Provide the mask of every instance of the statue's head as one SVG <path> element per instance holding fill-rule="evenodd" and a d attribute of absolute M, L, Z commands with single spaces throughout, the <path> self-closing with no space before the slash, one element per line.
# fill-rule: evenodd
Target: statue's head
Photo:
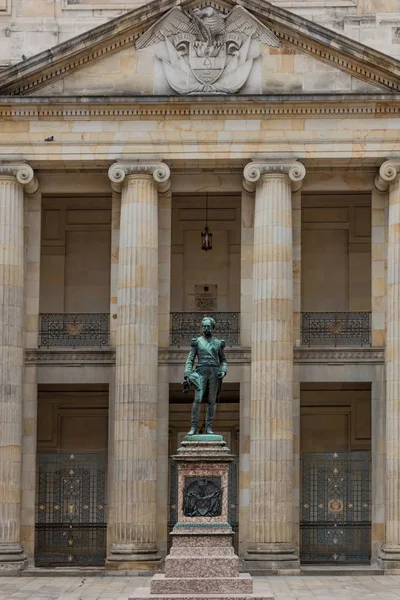
<path fill-rule="evenodd" d="M 215 328 L 215 320 L 211 317 L 206 317 L 202 320 L 203 334 L 207 337 L 211 337 L 212 333 Z"/>

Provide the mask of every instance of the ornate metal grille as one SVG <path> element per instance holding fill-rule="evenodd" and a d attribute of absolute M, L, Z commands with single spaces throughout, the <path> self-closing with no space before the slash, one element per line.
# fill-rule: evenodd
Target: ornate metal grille
<path fill-rule="evenodd" d="M 108 346 L 109 342 L 109 313 L 42 313 L 39 317 L 39 347 L 80 347 L 84 346 L 99 347 Z"/>
<path fill-rule="evenodd" d="M 371 346 L 371 335 L 370 312 L 306 312 L 302 314 L 302 324 L 301 341 L 303 345 L 312 346 Z"/>
<path fill-rule="evenodd" d="M 353 562 L 358 563 L 370 561 L 371 543 L 370 539 L 371 523 L 370 452 L 354 452 L 352 453 L 303 453 L 301 458 L 302 464 L 301 520 L 300 524 L 301 538 L 301 548 L 300 557 L 303 562 L 313 563 L 320 562 Z"/>
<path fill-rule="evenodd" d="M 191 338 L 198 337 L 201 333 L 201 321 L 206 315 L 214 318 L 216 322 L 216 327 L 214 334 L 216 337 L 224 339 L 227 346 L 238 346 L 240 342 L 239 336 L 240 330 L 239 323 L 240 313 L 236 312 L 214 312 L 210 313 L 194 312 L 173 312 L 171 315 L 171 347 L 189 346 Z"/>
<path fill-rule="evenodd" d="M 72 454 L 38 454 L 37 483 L 36 529 L 36 566 L 73 566 L 78 565 L 103 566 L 106 549 L 105 461 L 105 456 L 101 454 Z"/>

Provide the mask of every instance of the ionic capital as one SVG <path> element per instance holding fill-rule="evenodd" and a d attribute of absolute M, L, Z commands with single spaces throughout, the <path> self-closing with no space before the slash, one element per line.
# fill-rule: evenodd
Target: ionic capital
<path fill-rule="evenodd" d="M 3 177 L 14 177 L 18 183 L 24 187 L 24 191 L 29 194 L 34 194 L 38 191 L 39 187 L 39 183 L 35 176 L 33 169 L 28 164 L 22 163 L 18 164 L 10 163 L 0 164 L 0 179 Z"/>
<path fill-rule="evenodd" d="M 254 191 L 255 186 L 260 179 L 265 176 L 284 175 L 290 180 L 293 191 L 297 191 L 301 188 L 303 180 L 306 174 L 306 170 L 303 164 L 294 160 L 295 161 L 269 162 L 251 162 L 246 165 L 244 169 L 244 186 L 247 191 Z"/>
<path fill-rule="evenodd" d="M 148 162 L 144 163 L 138 162 L 137 163 L 131 162 L 127 163 L 121 162 L 117 162 L 110 166 L 108 173 L 108 176 L 111 181 L 112 189 L 117 192 L 121 192 L 123 182 L 128 176 L 135 175 L 149 175 L 153 177 L 157 184 L 161 193 L 166 193 L 170 187 L 170 168 L 164 162 Z"/>
<path fill-rule="evenodd" d="M 388 190 L 390 183 L 394 181 L 398 175 L 400 171 L 400 158 L 388 160 L 382 164 L 379 170 L 379 174 L 375 177 L 375 186 L 378 191 L 384 192 Z"/>

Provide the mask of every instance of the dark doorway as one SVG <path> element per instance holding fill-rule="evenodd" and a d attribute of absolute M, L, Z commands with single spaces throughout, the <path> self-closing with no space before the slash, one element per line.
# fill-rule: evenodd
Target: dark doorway
<path fill-rule="evenodd" d="M 106 492 L 107 468 L 108 392 L 102 389 L 78 390 L 58 388 L 50 390 L 40 389 L 38 409 L 38 443 L 37 466 L 35 564 L 42 567 L 59 566 L 103 566 L 106 552 L 106 526 L 107 504 Z"/>
<path fill-rule="evenodd" d="M 371 555 L 371 393 L 369 384 L 303 384 L 301 392 L 301 427 L 300 431 L 301 449 L 300 549 L 300 558 L 303 563 L 369 563 Z"/>

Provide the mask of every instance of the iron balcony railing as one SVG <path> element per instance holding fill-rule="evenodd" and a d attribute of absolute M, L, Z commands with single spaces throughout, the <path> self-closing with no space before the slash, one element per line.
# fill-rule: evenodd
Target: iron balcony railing
<path fill-rule="evenodd" d="M 191 339 L 201 335 L 201 321 L 206 316 L 214 317 L 216 324 L 216 328 L 213 334 L 217 337 L 224 340 L 227 347 L 238 346 L 240 343 L 240 312 L 215 312 L 211 313 L 195 312 L 171 312 L 171 330 L 170 343 L 172 347 L 190 346 Z"/>
<path fill-rule="evenodd" d="M 303 312 L 302 316 L 301 339 L 302 345 L 311 346 L 371 346 L 371 312 Z"/>
<path fill-rule="evenodd" d="M 109 313 L 43 313 L 39 315 L 39 347 L 69 347 L 73 348 L 80 347 L 104 347 L 109 345 Z"/>

